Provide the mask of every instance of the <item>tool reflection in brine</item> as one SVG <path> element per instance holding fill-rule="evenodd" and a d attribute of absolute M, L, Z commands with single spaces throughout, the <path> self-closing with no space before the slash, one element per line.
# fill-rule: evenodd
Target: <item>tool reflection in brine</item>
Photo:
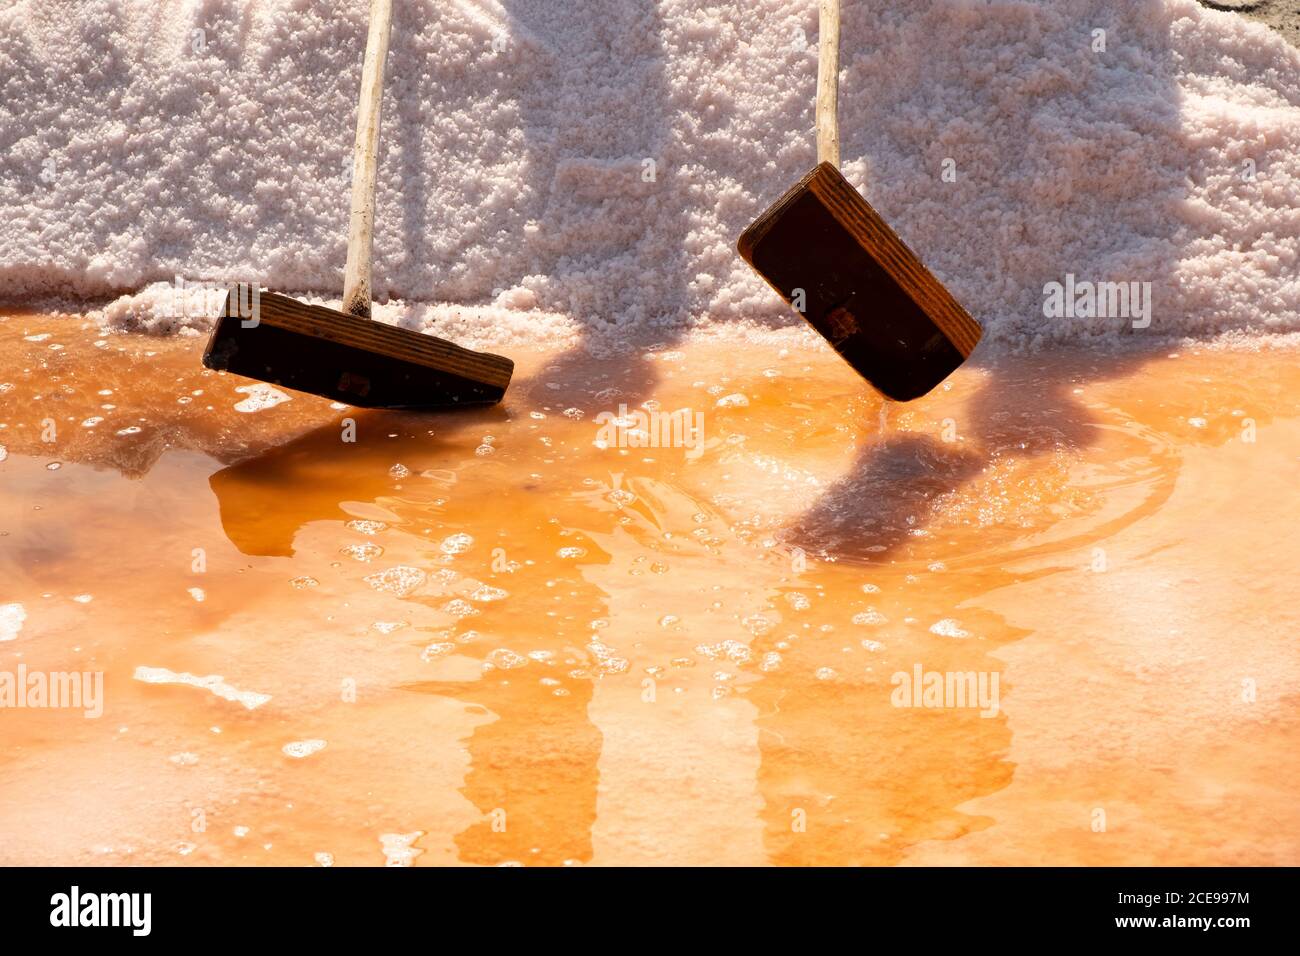
<path fill-rule="evenodd" d="M 212 474 L 208 482 L 218 501 L 222 525 L 227 537 L 242 553 L 255 556 L 292 556 L 295 533 L 309 521 L 349 519 L 341 503 L 351 501 L 369 501 L 392 492 L 394 481 L 388 471 L 395 461 L 424 462 L 422 468 L 446 468 L 450 462 L 474 461 L 472 436 L 508 418 L 502 408 L 484 408 L 444 415 L 354 410 L 335 423 L 316 429 L 289 442 Z"/>

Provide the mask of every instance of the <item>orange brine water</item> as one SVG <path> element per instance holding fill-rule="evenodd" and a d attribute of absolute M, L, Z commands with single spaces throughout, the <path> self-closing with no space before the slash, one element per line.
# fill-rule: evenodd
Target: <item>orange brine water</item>
<path fill-rule="evenodd" d="M 887 407 L 827 350 L 704 340 L 604 359 L 540 352 L 517 354 L 516 382 L 502 407 L 442 415 L 353 410 L 202 369 L 200 339 L 107 335 L 73 317 L 12 314 L 0 323 L 0 672 L 56 685 L 59 675 L 103 675 L 99 704 L 0 708 L 0 862 L 243 864 L 1168 864 L 1297 863 L 1297 654 L 1293 540 L 1300 381 L 1294 350 L 1076 353 L 977 361 L 921 401 Z"/>

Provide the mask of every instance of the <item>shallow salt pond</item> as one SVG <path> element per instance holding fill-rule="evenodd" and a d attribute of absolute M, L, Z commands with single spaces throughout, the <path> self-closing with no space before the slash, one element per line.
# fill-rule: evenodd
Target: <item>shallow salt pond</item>
<path fill-rule="evenodd" d="M 827 350 L 699 341 L 599 360 L 572 354 L 525 353 L 504 406 L 441 416 L 354 410 L 201 368 L 202 340 L 105 335 L 74 317 L 7 315 L 0 334 L 0 673 L 103 673 L 102 716 L 74 708 L 0 708 L 0 863 L 322 864 L 1202 864 L 1299 862 L 1295 520 L 1300 381 L 1295 350 L 1075 353 L 979 361 L 920 402 L 887 407 Z M 973 694 L 964 704 L 948 693 L 951 674 Z"/>

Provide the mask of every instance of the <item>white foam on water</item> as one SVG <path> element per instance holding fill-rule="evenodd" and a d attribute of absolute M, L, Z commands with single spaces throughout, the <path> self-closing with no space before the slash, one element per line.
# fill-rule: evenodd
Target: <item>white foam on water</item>
<path fill-rule="evenodd" d="M 424 835 L 424 831 L 417 830 L 406 834 L 386 833 L 379 837 L 387 867 L 411 867 L 418 856 L 423 854 L 424 850 L 414 847 L 414 843 Z"/>
<path fill-rule="evenodd" d="M 458 533 L 449 536 L 442 541 L 440 545 L 440 550 L 444 553 L 450 555 L 455 555 L 463 553 L 467 551 L 472 547 L 474 540 L 469 534 L 463 533 Z"/>
<path fill-rule="evenodd" d="M 405 597 L 422 587 L 427 582 L 427 575 L 423 570 L 409 566 L 397 566 L 367 576 L 362 580 L 377 591 L 392 593 L 400 597 Z"/>
<path fill-rule="evenodd" d="M 383 548 L 372 543 L 365 543 L 348 545 L 341 548 L 339 552 L 358 561 L 367 563 L 383 554 Z"/>
<path fill-rule="evenodd" d="M 484 666 L 507 670 L 520 668 L 528 665 L 528 658 L 512 650 L 505 648 L 496 648 L 487 655 Z"/>
<path fill-rule="evenodd" d="M 24 606 L 20 603 L 15 602 L 0 605 L 0 642 L 16 639 L 26 620 L 27 616 Z"/>
<path fill-rule="evenodd" d="M 242 413 L 253 413 L 262 411 L 292 400 L 291 396 L 265 383 L 255 383 L 236 387 L 235 391 L 249 396 L 235 404 L 234 409 Z"/>
<path fill-rule="evenodd" d="M 284 745 L 281 749 L 286 756 L 297 759 L 302 759 L 318 752 L 327 746 L 327 742 L 322 739 L 308 739 L 299 741 L 293 741 Z"/>
<path fill-rule="evenodd" d="M 940 620 L 930 627 L 930 631 L 939 636 L 962 639 L 972 637 L 971 633 L 963 628 L 958 621 L 949 618 Z"/>
<path fill-rule="evenodd" d="M 389 57 L 374 241 L 376 318 L 471 344 L 520 341 L 622 343 L 631 331 L 666 332 L 716 322 L 745 323 L 755 336 L 799 321 L 734 252 L 735 237 L 813 164 L 817 7 L 807 0 L 613 0 L 511 0 L 508 18 L 484 14 L 482 4 L 400 3 Z M 1300 331 L 1300 121 L 1300 53 L 1265 27 L 1182 0 L 1046 0 L 1037 2 L 875 0 L 843 8 L 840 109 L 844 173 L 1001 344 L 1120 340 L 1143 334 L 1117 318 L 1044 318 L 1043 285 L 1066 277 L 1153 283 L 1152 332 L 1198 335 Z M 257 283 L 337 306 L 346 248 L 351 127 L 366 34 L 366 4 L 349 1 L 160 4 L 18 0 L 0 9 L 0 58 L 15 90 L 0 101 L 0 285 L 13 294 L 121 295 L 96 316 L 103 326 L 154 332 L 206 329 L 212 320 L 173 279 Z M 1106 30 L 1107 51 L 1093 52 L 1093 30 Z M 258 150 L 230 145 L 256 137 Z"/>
<path fill-rule="evenodd" d="M 137 666 L 133 676 L 136 680 L 153 684 L 179 684 L 205 689 L 222 699 L 238 703 L 250 710 L 256 709 L 272 699 L 271 695 L 263 694 L 251 691 L 243 691 L 225 682 L 223 677 L 214 675 L 200 677 L 186 672 L 177 673 L 165 668 L 141 666 Z"/>
<path fill-rule="evenodd" d="M 421 653 L 421 660 L 427 663 L 436 660 L 453 652 L 456 648 L 456 644 L 448 642 L 434 642 L 425 647 Z"/>

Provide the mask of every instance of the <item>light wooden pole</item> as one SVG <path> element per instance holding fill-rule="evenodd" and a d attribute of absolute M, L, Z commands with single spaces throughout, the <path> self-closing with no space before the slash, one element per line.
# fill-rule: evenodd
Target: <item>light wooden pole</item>
<path fill-rule="evenodd" d="M 369 32 L 362 74 L 354 152 L 350 218 L 342 311 L 364 318 L 371 316 L 371 269 L 375 208 L 375 188 L 383 90 L 383 75 L 391 28 L 392 0 L 371 0 Z"/>
<path fill-rule="evenodd" d="M 818 74 L 816 108 L 817 150 L 818 163 L 826 162 L 838 169 L 840 164 L 840 143 L 837 110 L 837 94 L 839 62 L 840 0 L 820 0 L 819 13 L 819 28 Z"/>

